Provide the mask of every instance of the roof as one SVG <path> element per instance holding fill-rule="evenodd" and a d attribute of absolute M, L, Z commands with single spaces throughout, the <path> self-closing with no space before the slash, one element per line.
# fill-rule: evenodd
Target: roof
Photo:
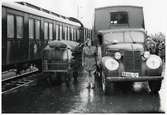
<path fill-rule="evenodd" d="M 35 9 L 31 8 L 27 6 L 12 2 L 2 2 L 2 6 L 5 7 L 11 8 L 17 10 L 21 11 L 35 15 L 42 17 L 48 18 L 54 20 L 55 20 L 69 24 L 77 26 L 80 26 L 80 24 L 69 20 L 68 19 L 64 19 L 51 14 L 49 14 L 45 12 Z"/>
<path fill-rule="evenodd" d="M 115 32 L 119 32 L 128 31 L 133 31 L 144 32 L 146 31 L 142 28 L 127 28 L 123 29 L 113 29 L 101 30 L 97 31 L 101 33 Z"/>
<path fill-rule="evenodd" d="M 113 6 L 109 6 L 103 7 L 95 8 L 95 10 L 98 10 L 110 8 L 123 7 L 127 7 L 140 8 L 144 8 L 142 6 L 138 6 L 126 5 L 117 5 Z"/>

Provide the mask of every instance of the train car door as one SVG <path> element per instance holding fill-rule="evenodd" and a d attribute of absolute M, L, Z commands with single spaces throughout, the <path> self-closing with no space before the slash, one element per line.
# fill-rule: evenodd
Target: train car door
<path fill-rule="evenodd" d="M 44 36 L 43 40 L 44 42 L 44 46 L 46 46 L 48 42 L 48 41 L 52 41 L 54 36 L 54 31 L 53 33 L 54 25 L 54 21 L 53 20 L 45 19 L 43 21 L 43 28 Z"/>
<path fill-rule="evenodd" d="M 42 45 L 42 41 L 41 26 L 41 18 L 36 16 L 29 15 L 29 19 L 28 21 L 29 29 L 28 31 L 29 35 L 28 33 L 29 39 L 29 58 L 31 61 L 34 60 L 39 59 L 41 56 Z"/>
<path fill-rule="evenodd" d="M 11 9 L 7 9 L 6 17 L 7 23 L 7 50 L 6 59 L 7 64 L 12 64 L 25 62 L 23 61 L 27 60 L 28 54 L 28 46 L 27 42 L 26 27 L 26 14 L 22 12 L 16 11 Z"/>
<path fill-rule="evenodd" d="M 7 28 L 6 23 L 7 25 L 6 16 L 6 8 L 3 7 L 2 10 L 2 70 L 3 70 L 7 69 L 5 68 L 6 62 L 7 47 L 7 30 L 6 32 Z"/>

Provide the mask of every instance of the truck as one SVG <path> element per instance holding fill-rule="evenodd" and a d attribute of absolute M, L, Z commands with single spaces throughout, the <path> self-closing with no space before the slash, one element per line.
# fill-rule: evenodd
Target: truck
<path fill-rule="evenodd" d="M 97 8 L 95 10 L 94 33 L 98 36 L 93 39 L 98 40 L 98 50 L 99 54 L 98 54 L 100 62 L 98 65 L 98 70 L 100 74 L 102 87 L 103 92 L 106 94 L 110 91 L 110 87 L 111 83 L 115 83 L 124 82 L 133 84 L 134 82 L 138 82 L 147 81 L 149 85 L 150 90 L 152 93 L 156 93 L 160 90 L 162 81 L 164 77 L 162 76 L 163 66 L 163 61 L 158 55 L 150 53 L 150 51 L 146 48 L 147 44 L 147 35 L 145 30 L 144 21 L 143 8 L 138 6 L 113 6 L 109 7 Z"/>

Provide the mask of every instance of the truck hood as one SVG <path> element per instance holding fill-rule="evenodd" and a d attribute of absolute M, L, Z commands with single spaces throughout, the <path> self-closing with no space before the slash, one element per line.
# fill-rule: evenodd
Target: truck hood
<path fill-rule="evenodd" d="M 139 44 L 135 43 L 136 44 L 132 43 L 120 43 L 116 44 L 112 45 L 114 44 L 111 45 L 107 45 L 106 47 L 107 49 L 118 50 L 123 50 L 136 51 L 144 51 L 144 47 L 143 44 Z"/>

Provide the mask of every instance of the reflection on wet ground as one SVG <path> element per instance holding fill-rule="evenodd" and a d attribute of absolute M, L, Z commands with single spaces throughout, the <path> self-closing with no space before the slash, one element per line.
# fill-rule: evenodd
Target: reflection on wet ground
<path fill-rule="evenodd" d="M 63 113 L 135 113 L 133 112 L 145 113 L 152 112 L 150 113 L 157 112 L 163 112 L 165 111 L 161 109 L 160 96 L 159 94 L 151 94 L 149 93 L 149 89 L 147 83 L 143 83 L 139 82 L 140 83 L 135 83 L 133 87 L 126 87 L 123 83 L 120 88 L 120 84 L 118 85 L 114 85 L 114 88 L 111 89 L 111 94 L 107 95 L 102 94 L 101 89 L 100 89 L 98 84 L 96 84 L 96 89 L 92 90 L 92 89 L 89 90 L 85 87 L 87 87 L 86 78 L 84 77 L 80 77 L 78 83 L 73 84 L 72 82 L 68 87 L 64 84 L 63 84 L 59 86 L 50 86 L 46 83 L 42 82 L 37 85 L 30 87 L 32 88 L 27 88 L 22 91 L 20 91 L 7 95 L 3 95 L 2 98 L 2 112 L 7 113 Z"/>

